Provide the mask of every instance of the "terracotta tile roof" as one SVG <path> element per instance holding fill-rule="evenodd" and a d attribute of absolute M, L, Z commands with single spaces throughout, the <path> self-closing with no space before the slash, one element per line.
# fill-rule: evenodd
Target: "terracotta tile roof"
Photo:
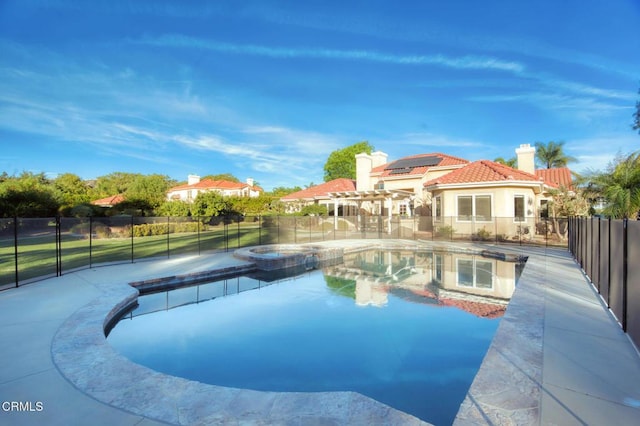
<path fill-rule="evenodd" d="M 238 190 L 249 187 L 255 190 L 260 190 L 262 189 L 256 186 L 251 187 L 247 183 L 226 181 L 227 180 L 218 180 L 204 179 L 194 184 L 185 184 L 173 187 L 168 190 L 171 192 L 189 189 L 197 189 L 201 190 L 220 189 L 222 190 L 227 189 L 238 189 Z"/>
<path fill-rule="evenodd" d="M 424 157 L 437 157 L 441 158 L 441 162 L 436 166 L 432 167 L 442 167 L 467 164 L 469 163 L 469 161 L 461 158 L 441 153 L 430 153 L 426 154 L 420 154 L 404 157 L 382 165 L 372 169 L 372 173 L 380 173 L 380 176 L 395 176 L 418 175 L 424 175 L 428 170 L 429 166 L 413 167 L 409 173 L 400 174 L 398 173 L 393 174 L 391 170 L 387 170 L 388 167 L 397 161 L 421 158 Z"/>
<path fill-rule="evenodd" d="M 280 198 L 284 201 L 290 201 L 302 199 L 314 199 L 320 197 L 328 197 L 328 192 L 355 191 L 356 189 L 356 184 L 354 180 L 345 178 L 339 178 L 293 193 L 292 193 Z"/>
<path fill-rule="evenodd" d="M 480 160 L 469 164 L 459 169 L 453 171 L 441 177 L 429 181 L 424 184 L 425 187 L 436 185 L 459 184 L 489 182 L 514 181 L 521 181 L 540 182 L 539 178 L 529 173 L 524 172 L 496 162 L 485 160 Z"/>
<path fill-rule="evenodd" d="M 99 206 L 113 206 L 124 201 L 125 201 L 125 197 L 120 194 L 112 196 L 92 201 L 91 204 Z"/>
<path fill-rule="evenodd" d="M 393 287 L 390 287 L 386 290 L 409 301 L 441 307 L 455 307 L 481 318 L 495 318 L 502 317 L 506 310 L 506 305 L 490 303 L 486 303 L 475 301 L 469 301 L 461 299 L 445 298 L 440 298 L 428 289 L 411 289 L 409 292 L 419 297 L 410 298 L 403 294 Z"/>
<path fill-rule="evenodd" d="M 564 187 L 568 189 L 572 188 L 572 177 L 570 169 L 564 167 L 562 168 L 540 169 L 535 170 L 535 174 L 538 178 L 542 178 L 546 184 L 555 187 Z"/>
<path fill-rule="evenodd" d="M 446 298 L 441 298 L 440 301 L 441 305 L 446 306 L 452 306 L 482 318 L 495 318 L 502 317 L 506 310 L 506 305 L 493 304 Z"/>

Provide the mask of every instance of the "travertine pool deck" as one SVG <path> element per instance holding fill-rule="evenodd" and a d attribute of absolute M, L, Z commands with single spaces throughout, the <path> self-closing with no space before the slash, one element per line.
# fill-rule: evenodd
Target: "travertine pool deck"
<path fill-rule="evenodd" d="M 60 425 L 245 424 L 327 425 L 362 424 L 425 424 L 417 419 L 354 392 L 310 393 L 260 392 L 207 385 L 161 374 L 131 362 L 114 351 L 106 341 L 103 331 L 107 318 L 138 295 L 129 282 L 226 268 L 230 270 L 251 267 L 248 262 L 234 258 L 230 252 L 157 260 L 89 269 L 0 292 L 0 425 Z M 640 357 L 565 249 L 499 246 L 489 249 L 527 255 L 529 259 L 515 293 L 477 376 L 456 418 L 458 425 L 494 424 L 621 425 L 638 424 L 640 417 Z M 377 240 L 330 241 L 324 244 L 346 249 L 382 244 Z M 435 244 L 444 248 L 463 250 L 483 249 L 487 246 L 464 244 Z M 20 402 L 23 411 L 10 410 L 12 402 Z M 423 244 L 410 241 L 391 241 L 399 245 Z"/>

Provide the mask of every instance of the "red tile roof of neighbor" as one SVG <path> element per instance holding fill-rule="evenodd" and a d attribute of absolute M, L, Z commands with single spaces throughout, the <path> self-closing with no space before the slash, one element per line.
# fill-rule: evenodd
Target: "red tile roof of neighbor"
<path fill-rule="evenodd" d="M 125 197 L 120 194 L 112 196 L 92 201 L 91 204 L 99 206 L 112 206 L 122 202 L 125 201 Z"/>
<path fill-rule="evenodd" d="M 429 153 L 427 154 L 421 154 L 404 157 L 374 168 L 371 171 L 375 173 L 379 172 L 383 176 L 395 176 L 418 175 L 422 175 L 427 172 L 430 166 L 424 166 L 414 167 L 407 173 L 392 173 L 392 171 L 387 169 L 391 164 L 397 161 L 422 158 L 425 157 L 437 157 L 441 158 L 441 162 L 436 166 L 431 166 L 432 167 L 442 167 L 467 164 L 469 163 L 469 161 L 458 157 L 440 153 Z"/>
<path fill-rule="evenodd" d="M 200 189 L 204 190 L 211 189 L 242 189 L 246 187 L 249 187 L 255 190 L 260 190 L 262 189 L 256 186 L 251 186 L 246 183 L 238 182 L 234 182 L 223 180 L 218 180 L 204 179 L 196 183 L 190 185 L 186 184 L 176 186 L 169 189 L 169 192 L 184 190 L 189 189 Z"/>
<path fill-rule="evenodd" d="M 502 164 L 487 160 L 479 160 L 451 172 L 445 175 L 427 182 L 423 185 L 426 187 L 441 184 L 457 184 L 506 181 L 521 181 L 540 182 L 540 178 L 532 174 L 521 171 Z"/>
<path fill-rule="evenodd" d="M 564 168 L 537 169 L 535 172 L 536 176 L 543 179 L 546 184 L 556 187 L 563 187 L 569 189 L 573 187 L 572 181 L 572 177 L 570 169 L 563 167 Z"/>
<path fill-rule="evenodd" d="M 318 197 L 327 197 L 329 192 L 354 191 L 356 190 L 356 185 L 354 180 L 345 178 L 339 178 L 299 191 L 287 195 L 280 198 L 283 200 L 314 199 Z"/>

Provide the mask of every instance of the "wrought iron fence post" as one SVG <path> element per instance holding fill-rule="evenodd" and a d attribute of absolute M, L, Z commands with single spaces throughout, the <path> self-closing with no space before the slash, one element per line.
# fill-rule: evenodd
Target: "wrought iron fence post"
<path fill-rule="evenodd" d="M 198 255 L 202 254 L 201 253 L 201 245 L 200 226 L 200 221 L 198 217 L 196 218 L 197 228 L 197 232 L 198 250 Z"/>
<path fill-rule="evenodd" d="M 132 214 L 131 216 L 131 227 L 130 231 L 131 235 L 131 263 L 134 263 L 134 218 Z"/>
<path fill-rule="evenodd" d="M 599 293 L 600 293 L 601 273 L 601 265 L 600 261 L 601 255 L 601 237 L 602 239 L 601 232 L 601 219 L 602 218 L 598 217 L 597 225 L 598 229 L 598 234 L 597 232 L 598 237 L 597 242 L 597 249 L 598 253 L 596 258 L 597 270 L 597 288 Z"/>
<path fill-rule="evenodd" d="M 14 261 L 15 283 L 16 289 L 19 285 L 19 274 L 18 251 L 18 219 L 16 215 L 14 218 Z"/>
<path fill-rule="evenodd" d="M 608 262 L 609 266 L 608 268 L 607 287 L 608 285 L 607 292 L 607 298 L 606 302 L 608 307 L 610 307 L 610 299 L 611 277 L 611 251 L 612 253 L 611 246 L 612 223 L 611 216 L 608 219 L 609 224 L 608 225 Z"/>
<path fill-rule="evenodd" d="M 228 237 L 228 225 L 227 221 L 225 217 L 223 217 L 223 233 L 225 244 L 225 252 L 228 252 L 229 249 L 228 244 L 229 244 Z"/>
<path fill-rule="evenodd" d="M 56 234 L 55 232 L 56 238 L 56 276 L 62 276 L 62 257 L 61 224 L 61 219 L 59 215 L 56 218 Z"/>
<path fill-rule="evenodd" d="M 548 246 L 548 240 L 549 232 L 548 228 L 549 222 L 548 218 L 545 218 L 545 246 Z"/>
<path fill-rule="evenodd" d="M 167 258 L 170 258 L 170 216 L 167 216 Z"/>
<path fill-rule="evenodd" d="M 627 284 L 628 286 L 628 218 L 624 218 L 623 221 L 623 271 L 622 294 L 622 319 L 621 317 L 623 331 L 626 333 L 627 331 L 627 306 L 628 296 L 627 298 L 628 289 Z"/>
<path fill-rule="evenodd" d="M 89 267 L 91 270 L 92 264 L 92 248 L 93 250 L 92 243 L 92 237 L 93 231 L 92 233 L 93 225 L 93 217 L 89 215 Z"/>

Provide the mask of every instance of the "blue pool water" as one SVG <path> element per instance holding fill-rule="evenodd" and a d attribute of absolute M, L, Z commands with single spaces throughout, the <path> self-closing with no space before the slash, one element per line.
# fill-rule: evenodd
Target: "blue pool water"
<path fill-rule="evenodd" d="M 498 325 L 499 314 L 505 310 L 494 298 L 486 303 L 477 293 L 497 291 L 504 279 L 495 275 L 479 285 L 468 275 L 470 262 L 417 258 L 400 260 L 395 254 L 388 264 L 374 257 L 371 262 L 359 258 L 345 259 L 345 265 L 269 283 L 247 277 L 241 277 L 140 297 L 138 308 L 120 321 L 109 334 L 109 343 L 133 361 L 165 373 L 215 385 L 283 392 L 356 391 L 434 424 L 451 424 L 478 369 Z M 467 257 L 485 269 L 496 262 Z M 471 278 L 473 297 L 459 290 L 468 290 Z M 455 284 L 446 284 L 447 276 L 455 276 Z M 493 288 L 485 288 L 490 280 Z M 500 268 L 491 266 L 492 273 Z"/>

